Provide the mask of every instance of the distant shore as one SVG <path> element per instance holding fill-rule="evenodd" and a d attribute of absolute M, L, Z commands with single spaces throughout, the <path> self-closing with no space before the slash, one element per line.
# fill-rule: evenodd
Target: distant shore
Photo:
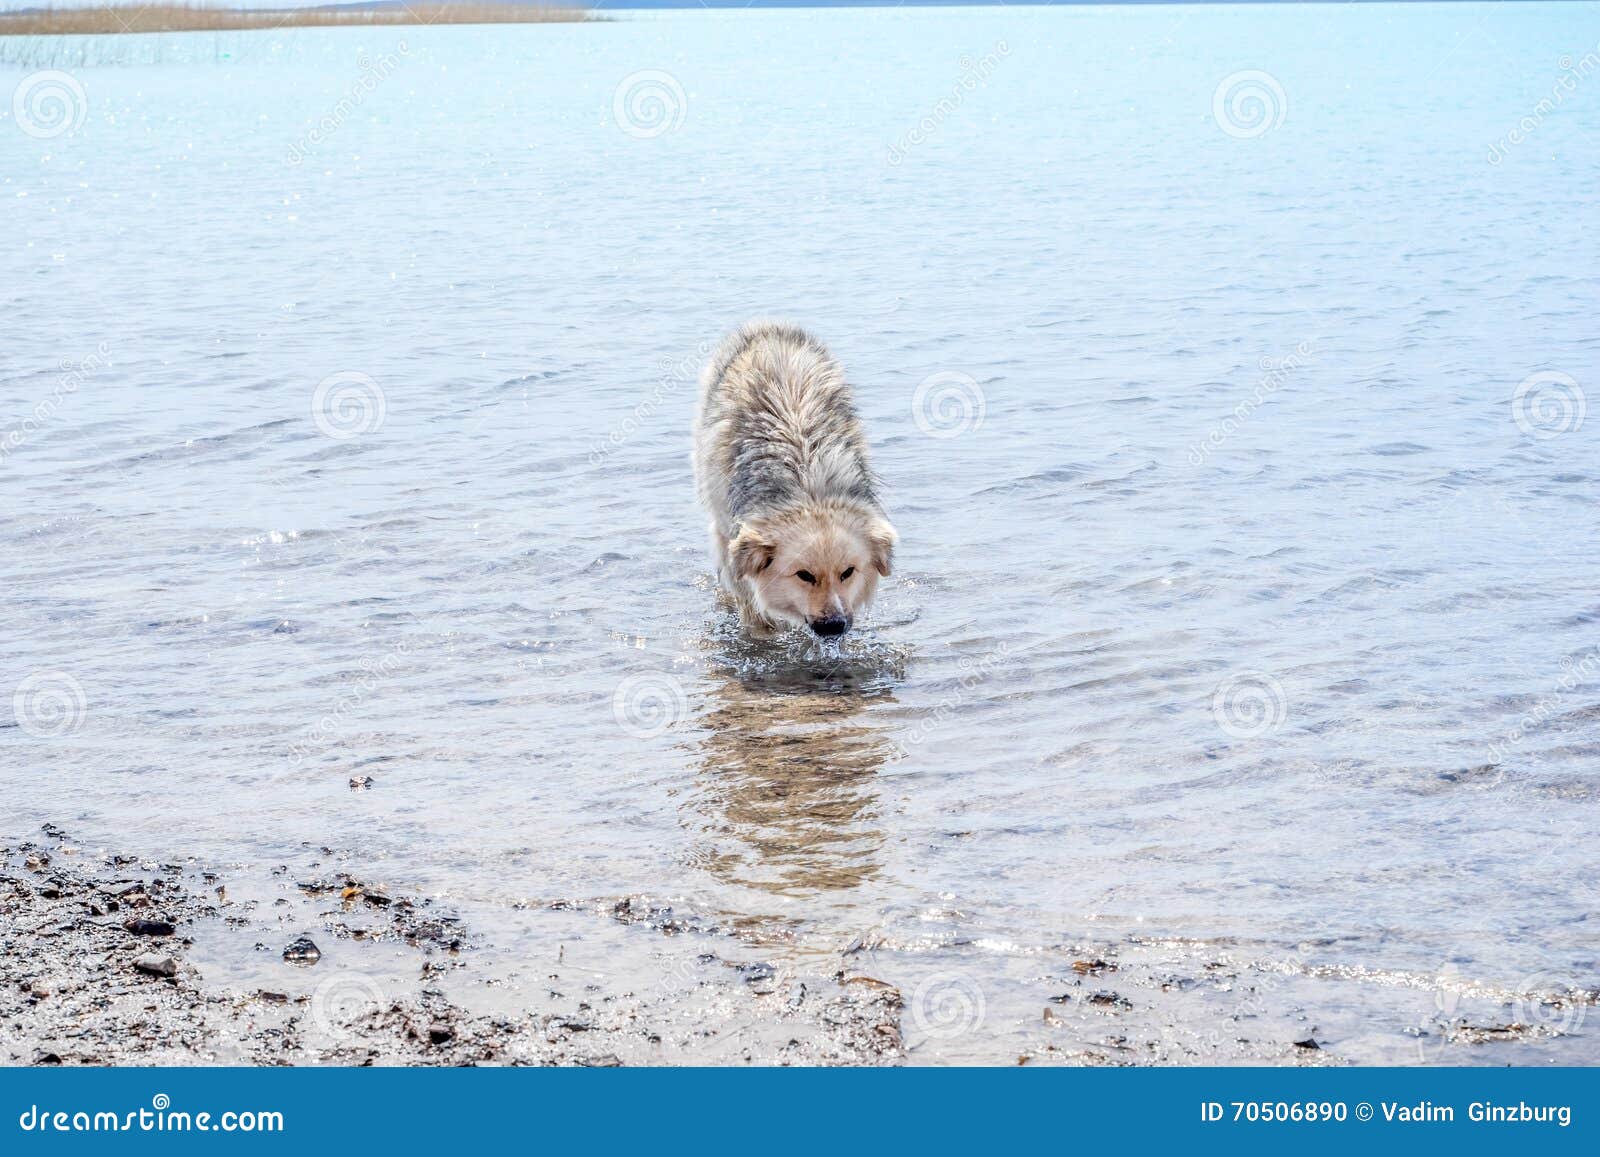
<path fill-rule="evenodd" d="M 124 4 L 25 10 L 0 14 L 0 35 L 75 35 L 269 29 L 296 27 L 381 26 L 569 22 L 603 19 L 584 8 L 512 3 L 434 3 L 377 7 L 344 6 L 315 8 L 255 9 L 168 4 L 143 6 Z"/>

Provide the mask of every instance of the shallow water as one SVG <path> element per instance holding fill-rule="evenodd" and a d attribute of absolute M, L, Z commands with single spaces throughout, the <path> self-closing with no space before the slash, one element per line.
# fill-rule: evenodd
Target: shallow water
<path fill-rule="evenodd" d="M 1600 50 L 1600 5 L 1379 5 L 637 13 L 607 24 L 145 38 L 0 70 L 7 93 L 43 66 L 67 64 L 70 131 L 48 137 L 0 119 L 5 355 L 0 367 L 0 564 L 6 639 L 1 733 L 10 838 L 52 819 L 92 844 L 264 870 L 331 846 L 364 872 L 454 904 L 492 952 L 537 955 L 560 935 L 516 905 L 643 895 L 728 926 L 795 968 L 861 967 L 904 988 L 912 1060 L 1008 1061 L 1049 1047 L 1039 1010 L 1084 951 L 1151 962 L 1125 1019 L 1167 1043 L 1131 1059 L 1292 1059 L 1301 1032 L 1348 1061 L 1595 1062 L 1597 1011 L 1555 997 L 1595 981 L 1595 829 L 1600 732 L 1596 418 L 1581 411 L 1597 380 L 1595 208 L 1600 72 L 1539 113 L 1569 63 Z M 696 372 L 723 330 L 761 313 L 794 317 L 829 340 L 855 380 L 903 546 L 869 628 L 839 652 L 742 644 L 715 602 L 686 456 Z M 1481 1016 L 1553 1029 L 1520 1044 L 1452 1045 L 1438 1025 L 1464 993 L 1489 1001 Z M 1287 980 L 1262 994 L 1188 982 L 1223 958 Z M 1249 70 L 1263 104 L 1213 105 L 1224 78 Z"/>

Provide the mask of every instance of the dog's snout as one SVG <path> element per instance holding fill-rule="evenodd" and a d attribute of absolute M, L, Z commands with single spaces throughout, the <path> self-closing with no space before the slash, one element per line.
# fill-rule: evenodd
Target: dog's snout
<path fill-rule="evenodd" d="M 850 628 L 850 619 L 843 617 L 829 617 L 812 620 L 810 625 L 814 633 L 820 637 L 836 637 L 844 634 Z"/>

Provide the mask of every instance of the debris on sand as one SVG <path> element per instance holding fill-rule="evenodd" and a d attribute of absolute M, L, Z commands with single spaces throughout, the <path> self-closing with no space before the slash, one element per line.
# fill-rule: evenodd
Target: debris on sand
<path fill-rule="evenodd" d="M 322 953 L 315 943 L 308 937 L 301 937 L 285 948 L 282 955 L 284 960 L 293 964 L 308 966 L 316 964 L 321 958 Z"/>
<path fill-rule="evenodd" d="M 140 956 L 134 960 L 133 967 L 139 972 L 149 975 L 164 978 L 172 978 L 177 975 L 178 967 L 176 960 L 172 957 L 152 953 Z"/>

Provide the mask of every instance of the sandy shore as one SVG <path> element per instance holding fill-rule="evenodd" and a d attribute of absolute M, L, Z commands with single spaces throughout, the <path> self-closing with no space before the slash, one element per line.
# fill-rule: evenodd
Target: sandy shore
<path fill-rule="evenodd" d="M 462 910 L 435 898 L 402 894 L 369 877 L 358 856 L 308 845 L 294 864 L 246 871 L 196 862 L 158 862 L 81 844 L 48 824 L 40 836 L 0 849 L 0 1064 L 155 1065 L 507 1065 L 1264 1064 L 1470 1064 L 1576 1062 L 1589 1055 L 1580 1029 L 1600 991 L 1573 989 L 1536 998 L 1437 977 L 1249 957 L 1213 944 L 1146 938 L 1058 946 L 1060 951 L 965 963 L 938 954 L 921 982 L 870 936 L 824 953 L 794 951 L 775 938 L 643 896 L 553 899 Z M 513 947 L 471 927 L 473 914 L 520 922 Z"/>
<path fill-rule="evenodd" d="M 174 4 L 121 4 L 55 8 L 35 8 L 13 13 L 0 13 L 0 35 L 91 35 L 191 31 L 232 31 L 310 27 L 379 26 L 576 22 L 599 18 L 586 9 L 490 2 L 486 3 L 424 3 L 388 9 L 330 8 L 251 9 Z"/>
<path fill-rule="evenodd" d="M 198 865 L 156 863 L 81 849 L 53 826 L 41 838 L 6 848 L 0 871 L 0 1064 L 441 1064 L 884 1064 L 901 1059 L 900 992 L 867 976 L 798 979 L 733 952 L 698 951 L 670 974 L 625 986 L 602 967 L 605 934 L 637 937 L 641 924 L 668 938 L 681 932 L 658 912 L 623 901 L 606 914 L 567 904 L 549 915 L 573 921 L 574 942 L 588 944 L 584 966 L 559 957 L 520 979 L 516 997 L 494 997 L 505 977 L 473 973 L 478 947 L 469 928 L 440 905 L 387 892 L 341 873 L 236 889 L 225 875 Z"/>

